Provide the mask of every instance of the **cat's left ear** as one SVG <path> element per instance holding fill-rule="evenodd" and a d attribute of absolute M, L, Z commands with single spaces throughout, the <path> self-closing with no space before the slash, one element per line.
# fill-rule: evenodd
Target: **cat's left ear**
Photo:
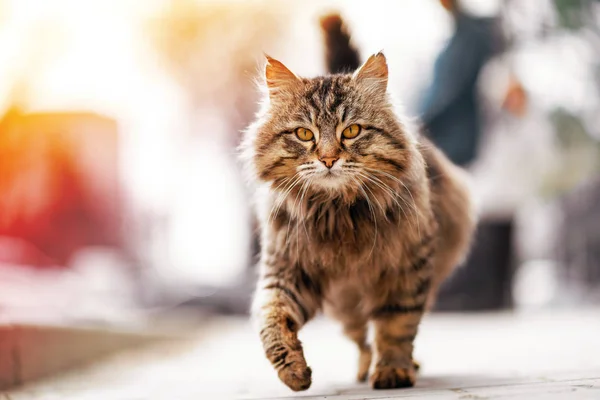
<path fill-rule="evenodd" d="M 353 79 L 360 83 L 381 93 L 385 93 L 387 89 L 388 77 L 388 67 L 386 58 L 382 51 L 378 53 L 370 56 L 366 62 L 353 74 Z"/>
<path fill-rule="evenodd" d="M 292 88 L 300 82 L 299 78 L 292 72 L 281 62 L 265 54 L 267 61 L 265 69 L 265 76 L 268 89 L 271 97 L 275 96 Z"/>

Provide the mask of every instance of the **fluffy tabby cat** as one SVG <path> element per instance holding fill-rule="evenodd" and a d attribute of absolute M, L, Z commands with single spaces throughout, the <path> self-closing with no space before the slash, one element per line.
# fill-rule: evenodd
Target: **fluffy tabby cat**
<path fill-rule="evenodd" d="M 370 381 L 374 388 L 396 388 L 414 386 L 416 365 L 413 360 L 413 344 L 423 313 L 433 304 L 436 289 L 467 253 L 475 222 L 464 174 L 406 122 L 394 108 L 387 91 L 388 69 L 385 56 L 379 53 L 372 56 L 353 73 L 339 73 L 313 78 L 298 77 L 279 61 L 267 56 L 265 75 L 268 94 L 256 121 L 247 129 L 242 147 L 255 180 L 262 237 L 260 276 L 253 306 L 253 314 L 260 326 L 260 335 L 266 355 L 286 385 L 297 392 L 311 386 L 311 371 L 304 357 L 298 331 L 320 310 L 342 322 L 345 334 L 357 345 L 360 352 L 358 380 L 367 380 L 372 362 L 372 348 L 367 342 L 368 324 L 373 325 L 375 358 Z M 335 73 L 342 69 L 355 69 L 359 59 L 337 15 L 322 20 L 328 46 L 328 65 Z"/>

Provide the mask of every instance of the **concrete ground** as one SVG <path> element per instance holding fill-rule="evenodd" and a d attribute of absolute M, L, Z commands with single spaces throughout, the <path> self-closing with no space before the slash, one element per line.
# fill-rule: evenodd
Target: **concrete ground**
<path fill-rule="evenodd" d="M 416 343 L 416 357 L 423 365 L 416 388 L 390 391 L 373 391 L 367 385 L 354 383 L 357 354 L 352 345 L 342 337 L 338 326 L 324 319 L 313 321 L 301 333 L 307 359 L 313 370 L 313 385 L 307 392 L 293 393 L 279 382 L 275 373 L 264 358 L 256 334 L 245 319 L 223 318 L 208 320 L 188 338 L 114 356 L 92 365 L 5 393 L 2 400 L 75 400 L 208 399 L 280 399 L 298 397 L 304 399 L 393 399 L 400 398 L 441 399 L 600 399 L 600 310 L 563 311 L 530 314 L 516 313 L 464 315 L 450 314 L 427 316 Z"/>

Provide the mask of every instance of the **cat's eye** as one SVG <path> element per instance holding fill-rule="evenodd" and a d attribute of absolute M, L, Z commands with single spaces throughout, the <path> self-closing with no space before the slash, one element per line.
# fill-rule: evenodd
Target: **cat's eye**
<path fill-rule="evenodd" d="M 304 128 L 297 128 L 295 132 L 297 137 L 301 140 L 304 141 L 308 141 L 313 140 L 314 136 L 313 132 L 308 129 Z"/>
<path fill-rule="evenodd" d="M 342 133 L 342 136 L 347 139 L 352 139 L 358 136 L 358 135 L 361 131 L 361 126 L 357 124 L 353 124 L 344 129 Z"/>

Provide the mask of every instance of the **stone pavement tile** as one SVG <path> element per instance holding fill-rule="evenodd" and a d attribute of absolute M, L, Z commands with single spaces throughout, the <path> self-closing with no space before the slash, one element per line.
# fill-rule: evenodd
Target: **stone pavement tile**
<path fill-rule="evenodd" d="M 541 396 L 561 396 L 565 399 L 585 399 L 589 398 L 600 399 L 600 378 L 596 379 L 586 379 L 570 381 L 548 382 L 529 384 L 485 387 L 460 389 L 460 393 L 476 399 L 478 398 L 493 399 L 499 398 L 508 399 L 537 399 Z"/>
<path fill-rule="evenodd" d="M 398 390 L 376 391 L 371 390 L 366 384 L 358 385 L 350 385 L 345 388 L 336 388 L 333 393 L 325 395 L 290 394 L 281 396 L 237 397 L 238 399 L 277 400 L 295 398 L 306 400 L 328 399 L 333 400 L 339 399 L 352 400 L 373 400 L 414 398 L 419 399 L 458 399 L 462 400 L 475 399 L 521 399 L 528 400 L 533 398 L 537 399 L 542 395 L 570 395 L 564 398 L 584 399 L 591 398 L 600 399 L 600 379 L 586 379 L 562 381 L 537 378 L 488 378 L 484 376 L 474 377 L 448 377 L 425 377 L 415 388 Z"/>
<path fill-rule="evenodd" d="M 596 400 L 600 399 L 600 379 L 584 379 L 580 380 L 561 382 L 548 382 L 517 384 L 508 384 L 471 388 L 435 389 L 424 389 L 420 388 L 382 391 L 366 391 L 359 393 L 351 390 L 332 396 L 309 396 L 301 397 L 302 400 L 373 400 L 396 399 L 421 399 L 448 400 L 452 399 L 461 400 L 498 399 L 517 400 L 544 399 L 553 400 L 566 399 L 583 400 L 592 399 Z M 267 400 L 280 400 L 287 399 L 291 397 L 280 397 L 276 398 L 270 398 Z"/>
<path fill-rule="evenodd" d="M 340 326 L 318 319 L 301 332 L 307 359 L 313 370 L 313 385 L 307 392 L 294 393 L 282 384 L 264 356 L 256 334 L 244 319 L 225 319 L 206 326 L 202 335 L 177 349 L 155 349 L 140 356 L 124 355 L 90 368 L 11 392 L 12 400 L 192 400 L 245 400 L 294 398 L 298 399 L 363 400 L 406 398 L 458 399 L 462 400 L 486 398 L 510 399 L 567 398 L 584 399 L 596 396 L 600 366 L 600 321 L 596 312 L 565 316 L 559 313 L 553 317 L 525 316 L 508 314 L 468 316 L 458 315 L 432 316 L 423 326 L 417 345 L 417 357 L 422 362 L 423 370 L 414 389 L 386 391 L 373 391 L 367 385 L 354 383 L 357 353 L 353 345 L 342 336 Z"/>

